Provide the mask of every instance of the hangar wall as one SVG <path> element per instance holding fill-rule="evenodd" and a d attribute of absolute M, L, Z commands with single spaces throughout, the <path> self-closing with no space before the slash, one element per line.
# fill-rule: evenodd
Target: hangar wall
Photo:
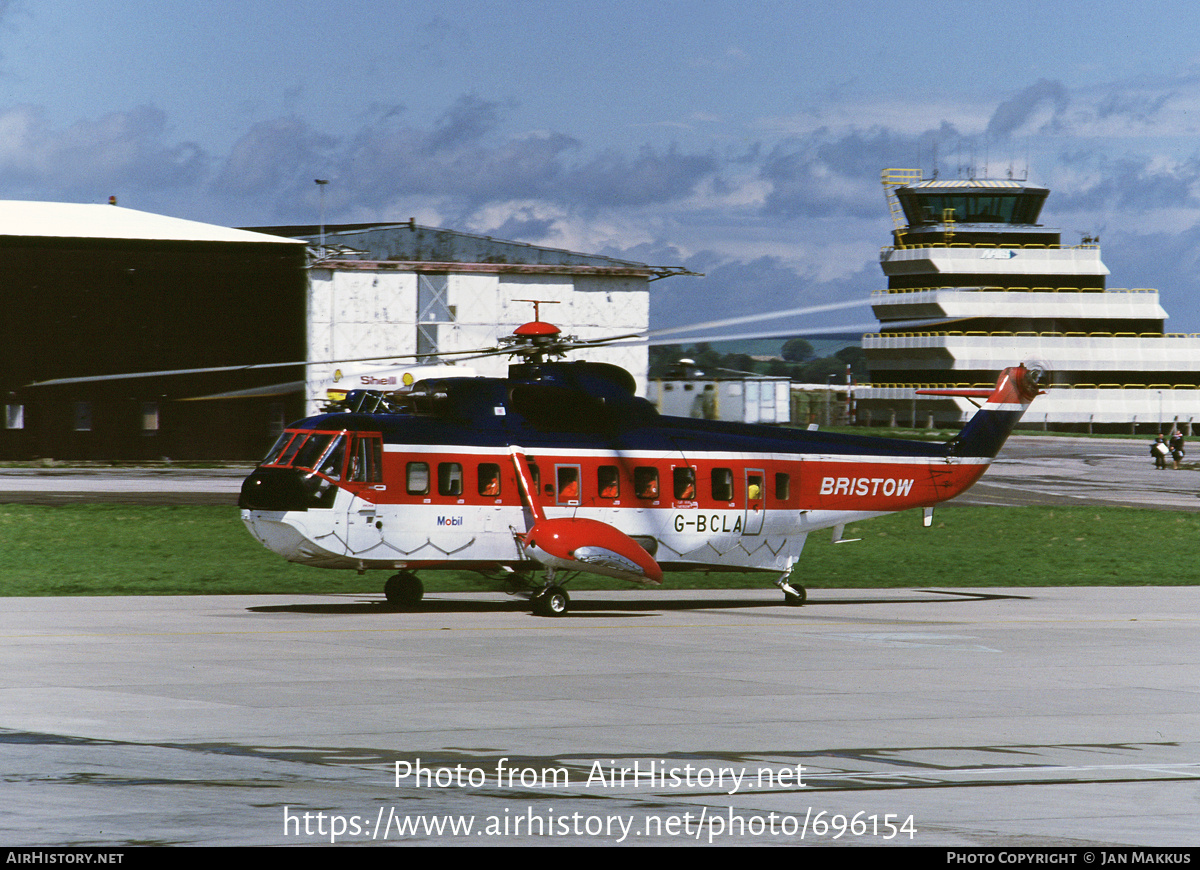
<path fill-rule="evenodd" d="M 4 428 L 0 430 L 0 458 L 10 460 L 254 459 L 270 445 L 271 432 L 289 412 L 286 396 L 243 401 L 188 402 L 180 400 L 230 390 L 234 375 L 187 376 L 30 387 L 33 382 L 113 374 L 304 359 L 303 322 L 306 295 L 305 246 L 265 237 L 253 242 L 222 228 L 213 228 L 239 241 L 181 237 L 167 217 L 141 237 L 120 237 L 131 210 L 104 206 L 63 206 L 62 215 L 73 216 L 76 209 L 99 209 L 96 225 L 80 229 L 91 237 L 17 235 L 6 225 L 5 210 L 23 211 L 24 203 L 0 203 L 0 267 L 3 271 L 6 316 L 0 320 L 0 390 L 5 400 Z M 236 377 L 239 387 L 257 386 L 280 378 L 280 371 Z M 291 414 L 303 410 L 299 398 L 291 400 Z M 297 325 L 291 330 L 277 328 L 288 321 Z M 160 217 L 133 212 L 140 219 Z"/>
<path fill-rule="evenodd" d="M 344 361 L 383 356 L 438 352 L 449 355 L 442 362 L 454 360 L 453 354 L 493 347 L 519 325 L 535 318 L 532 304 L 520 300 L 536 299 L 549 303 L 541 307 L 541 318 L 580 338 L 598 338 L 646 331 L 650 305 L 645 276 L 574 274 L 556 266 L 548 273 L 513 273 L 498 265 L 483 273 L 476 264 L 441 264 L 433 271 L 419 270 L 412 264 L 357 262 L 318 263 L 311 269 L 307 351 L 309 360 L 339 360 L 344 362 L 308 366 L 308 412 L 317 413 L 329 389 L 369 387 L 370 372 L 386 368 L 390 374 L 397 367 L 366 363 L 357 366 Z M 645 346 L 596 348 L 573 353 L 571 357 L 617 364 L 633 373 L 644 395 L 649 355 Z M 510 359 L 503 355 L 459 363 L 464 376 L 504 377 Z M 415 362 L 402 368 L 419 379 L 422 375 Z"/>

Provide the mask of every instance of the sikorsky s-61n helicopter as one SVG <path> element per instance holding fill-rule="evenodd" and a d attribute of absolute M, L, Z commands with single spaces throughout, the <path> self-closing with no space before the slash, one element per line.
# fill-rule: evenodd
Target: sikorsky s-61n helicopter
<path fill-rule="evenodd" d="M 414 607 L 423 595 L 420 570 L 473 569 L 530 598 L 535 614 L 562 616 L 571 606 L 564 584 L 579 572 L 650 585 L 660 585 L 665 571 L 707 569 L 771 572 L 787 604 L 803 604 L 807 594 L 794 573 L 808 534 L 830 528 L 838 541 L 846 523 L 920 506 L 929 526 L 934 505 L 962 493 L 980 477 L 1039 390 L 1040 368 L 1022 364 L 1003 370 L 994 388 L 928 392 L 982 399 L 982 406 L 957 436 L 943 444 L 661 416 L 649 402 L 634 395 L 634 377 L 612 364 L 561 360 L 569 349 L 600 344 L 563 335 L 536 314 L 493 352 L 515 356 L 506 378 L 429 378 L 397 392 L 353 391 L 326 413 L 291 424 L 245 482 L 239 500 L 244 522 L 260 543 L 291 561 L 319 567 L 394 572 L 384 587 L 388 602 Z"/>

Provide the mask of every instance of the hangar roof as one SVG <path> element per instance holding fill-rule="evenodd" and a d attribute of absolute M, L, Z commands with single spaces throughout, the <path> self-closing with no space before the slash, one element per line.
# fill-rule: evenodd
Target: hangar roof
<path fill-rule="evenodd" d="M 264 234 L 164 216 L 111 205 L 23 201 L 0 201 L 0 236 L 17 237 L 40 237 L 247 243 L 303 244 L 297 241 Z"/>
<path fill-rule="evenodd" d="M 324 229 L 324 243 L 331 255 L 342 256 L 342 251 L 374 261 L 391 261 L 407 263 L 520 265 L 531 266 L 572 266 L 648 270 L 646 264 L 485 236 L 449 229 L 424 226 L 410 220 L 397 223 L 327 225 Z M 303 239 L 311 246 L 316 247 L 321 243 L 320 227 L 306 226 L 255 227 L 256 231 Z"/>

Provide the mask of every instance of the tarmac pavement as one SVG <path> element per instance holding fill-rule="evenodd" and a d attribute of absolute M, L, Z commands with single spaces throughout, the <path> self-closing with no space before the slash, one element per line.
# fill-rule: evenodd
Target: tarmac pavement
<path fill-rule="evenodd" d="M 1005 588 L 986 589 L 816 590 L 805 608 L 784 607 L 775 591 L 575 593 L 565 619 L 534 618 L 524 602 L 489 594 L 432 595 L 413 613 L 389 608 L 378 595 L 3 599 L 0 615 L 0 734 L 5 764 L 0 844 L 15 846 L 401 844 L 892 845 L 971 847 L 1172 847 L 1200 845 L 1196 796 L 1200 767 L 1200 588 Z M 1154 471 L 1142 442 L 1016 437 L 964 503 L 1044 504 L 1091 503 L 1196 511 L 1200 471 Z M 210 498 L 233 506 L 243 472 L 16 472 L 0 471 L 0 500 Z"/>

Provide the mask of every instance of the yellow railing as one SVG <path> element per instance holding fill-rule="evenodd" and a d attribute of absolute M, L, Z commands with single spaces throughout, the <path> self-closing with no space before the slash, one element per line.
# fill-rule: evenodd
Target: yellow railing
<path fill-rule="evenodd" d="M 978 389 L 995 387 L 995 382 L 985 382 L 969 383 L 955 382 L 905 383 L 871 382 L 854 385 L 856 390 L 862 388 L 885 389 Z M 1059 389 L 1094 390 L 1100 389 L 1139 390 L 1143 391 L 1156 390 L 1200 390 L 1200 384 L 1104 384 L 1076 383 L 1074 384 L 1051 384 L 1048 388 Z"/>
<path fill-rule="evenodd" d="M 867 333 L 862 336 L 864 340 L 903 338 L 950 337 L 984 337 L 1007 338 L 1013 337 L 1068 338 L 1136 338 L 1171 339 L 1200 339 L 1200 333 L 1168 333 L 1146 332 L 1142 333 L 1122 332 L 1116 333 L 1099 331 L 1086 333 L 1074 332 L 1046 331 L 1042 332 L 1026 331 L 1019 332 L 1009 331 L 948 331 L 939 331 Z"/>
<path fill-rule="evenodd" d="M 1058 293 L 1097 293 L 1126 294 L 1159 293 L 1156 288 L 1094 288 L 1072 287 L 1002 287 L 998 286 L 964 287 L 941 286 L 937 287 L 895 288 L 876 289 L 872 291 L 872 295 L 889 295 L 941 291 L 985 292 L 998 293 L 1008 292 L 1023 293 L 1041 292 Z"/>
<path fill-rule="evenodd" d="M 1095 244 L 1083 244 L 1071 245 L 1040 243 L 1011 244 L 989 243 L 950 242 L 924 242 L 917 244 L 905 244 L 885 246 L 881 246 L 881 253 L 898 250 L 916 250 L 929 248 L 938 249 L 954 248 L 967 249 L 971 248 L 982 249 L 993 249 L 1000 248 L 1018 250 L 1073 250 L 1077 249 L 1098 250 L 1100 246 Z"/>
<path fill-rule="evenodd" d="M 902 207 L 895 193 L 895 188 L 908 185 L 923 180 L 923 171 L 919 169 L 884 168 L 881 173 L 881 181 L 884 187 L 885 197 L 894 225 L 898 238 L 902 239 L 907 226 L 904 216 Z"/>

